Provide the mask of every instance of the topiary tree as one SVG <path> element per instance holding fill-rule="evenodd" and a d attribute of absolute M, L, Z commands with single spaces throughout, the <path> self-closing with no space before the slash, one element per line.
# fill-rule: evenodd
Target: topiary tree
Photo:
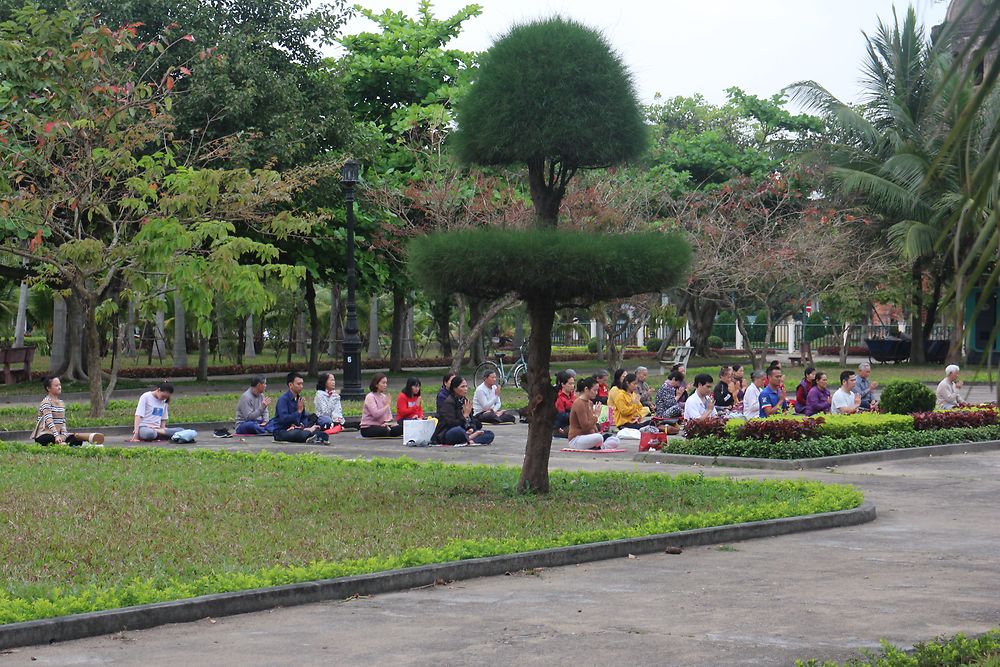
<path fill-rule="evenodd" d="M 690 247 L 679 232 L 652 231 L 635 234 L 599 234 L 579 229 L 557 230 L 560 206 L 570 180 L 578 170 L 607 167 L 638 156 L 646 145 L 646 134 L 631 78 L 624 64 L 596 31 L 559 17 L 514 27 L 485 54 L 470 90 L 456 107 L 458 126 L 454 144 L 464 161 L 486 165 L 526 164 L 536 223 L 535 230 L 479 229 L 424 236 L 409 245 L 410 272 L 430 291 L 493 299 L 512 292 L 525 301 L 530 321 L 528 390 L 530 425 L 519 488 L 523 491 L 547 492 L 555 392 L 550 382 L 551 333 L 556 309 L 666 289 L 682 278 L 690 262 Z M 574 268 L 553 281 L 553 266 Z"/>

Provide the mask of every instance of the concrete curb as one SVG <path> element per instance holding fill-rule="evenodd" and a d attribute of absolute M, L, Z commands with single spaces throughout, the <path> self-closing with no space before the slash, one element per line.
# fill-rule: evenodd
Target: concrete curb
<path fill-rule="evenodd" d="M 1000 450 L 1000 441 L 981 441 L 875 451 L 826 457 L 795 459 L 774 459 L 720 456 L 707 456 L 646 452 L 636 454 L 632 459 L 638 462 L 749 468 L 753 469 L 792 470 L 827 468 L 831 467 L 936 456 L 943 456 Z"/>
<path fill-rule="evenodd" d="M 49 643 L 215 617 L 259 611 L 279 607 L 342 599 L 357 595 L 375 595 L 431 585 L 439 581 L 451 581 L 498 575 L 531 568 L 553 567 L 662 551 L 669 546 L 689 547 L 776 536 L 805 531 L 857 525 L 872 521 L 877 517 L 874 503 L 864 502 L 861 506 L 849 510 L 691 530 L 659 535 L 602 542 L 430 565 L 376 573 L 206 596 L 26 622 L 0 625 L 0 649 Z"/>

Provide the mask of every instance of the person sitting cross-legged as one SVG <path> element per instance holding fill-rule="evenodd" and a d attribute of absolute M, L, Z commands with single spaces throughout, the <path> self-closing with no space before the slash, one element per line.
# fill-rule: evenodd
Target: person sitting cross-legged
<path fill-rule="evenodd" d="M 871 370 L 871 364 L 868 362 L 861 362 L 858 366 L 856 377 L 856 384 L 853 391 L 861 397 L 860 409 L 864 411 L 872 410 L 876 410 L 878 406 L 878 402 L 874 397 L 874 390 L 878 388 L 880 383 L 870 380 Z"/>
<path fill-rule="evenodd" d="M 841 385 L 834 393 L 831 400 L 831 412 L 834 414 L 855 414 L 860 410 L 861 402 L 861 395 L 853 392 L 855 385 L 855 373 L 849 370 L 841 371 L 840 377 Z"/>
<path fill-rule="evenodd" d="M 488 444 L 493 442 L 495 436 L 493 432 L 486 430 L 482 430 L 482 424 L 474 418 L 472 402 L 468 398 L 468 382 L 460 376 L 455 375 L 450 382 L 449 395 L 442 404 L 439 420 L 433 438 L 437 443 L 449 445 Z"/>
<path fill-rule="evenodd" d="M 617 392 L 611 392 L 611 404 L 613 408 L 615 425 L 618 429 L 629 428 L 637 429 L 649 425 L 652 421 L 646 418 L 650 411 L 643 406 L 636 391 L 637 381 L 635 374 L 630 373 L 622 377 Z"/>
<path fill-rule="evenodd" d="M 684 417 L 685 421 L 702 421 L 715 416 L 715 399 L 712 386 L 713 378 L 708 373 L 695 375 L 694 382 L 694 391 L 688 398 L 685 404 Z"/>
<path fill-rule="evenodd" d="M 761 394 L 767 382 L 767 375 L 764 370 L 759 369 L 751 371 L 751 381 L 745 391 L 743 399 L 743 417 L 748 420 L 764 417 L 761 400 Z"/>
<path fill-rule="evenodd" d="M 301 395 L 304 387 L 304 380 L 302 374 L 296 371 L 290 371 L 286 377 L 287 391 L 279 397 L 276 407 L 276 415 L 272 422 L 274 429 L 272 433 L 273 439 L 281 442 L 304 443 L 314 440 L 323 443 L 328 442 L 328 437 L 321 428 L 315 415 L 306 412 L 305 398 Z"/>
<path fill-rule="evenodd" d="M 397 397 L 397 402 L 396 417 L 399 422 L 409 419 L 423 419 L 424 415 L 422 406 L 421 389 L 421 383 L 419 379 L 411 377 L 407 379 L 406 383 L 403 389 Z"/>
<path fill-rule="evenodd" d="M 341 398 L 336 389 L 336 380 L 333 373 L 323 372 L 318 374 L 314 404 L 315 413 L 318 425 L 329 435 L 336 434 L 345 428 L 346 422 L 343 412 Z M 358 427 L 356 421 L 354 427 Z"/>
<path fill-rule="evenodd" d="M 768 384 L 760 393 L 759 398 L 761 410 L 760 417 L 765 417 L 780 413 L 787 408 L 787 404 L 782 372 L 779 364 L 773 361 L 767 372 Z"/>
<path fill-rule="evenodd" d="M 174 392 L 174 386 L 170 383 L 165 381 L 158 384 L 156 388 L 141 395 L 135 413 L 132 440 L 151 441 L 159 439 L 170 439 L 184 429 L 178 428 L 168 428 L 167 423 L 169 415 L 168 403 Z"/>
<path fill-rule="evenodd" d="M 796 388 L 796 396 L 794 408 L 794 413 L 804 416 L 808 401 L 808 394 L 815 385 L 817 370 L 811 366 L 804 369 L 804 375 L 803 379 Z"/>
<path fill-rule="evenodd" d="M 958 407 L 962 407 L 970 405 L 961 399 L 961 390 L 962 384 L 959 378 L 960 370 L 960 366 L 952 364 L 947 366 L 945 370 L 946 374 L 945 378 L 938 384 L 936 392 L 936 407 L 939 409 L 950 409 Z"/>
<path fill-rule="evenodd" d="M 85 446 L 89 445 L 102 446 L 104 441 L 104 435 L 99 433 L 85 434 L 68 433 L 65 415 L 65 406 L 61 398 L 61 380 L 57 377 L 51 376 L 43 379 L 43 385 L 46 391 L 46 395 L 38 405 L 36 425 L 31 435 L 35 442 L 42 445 L 54 445 Z"/>
<path fill-rule="evenodd" d="M 501 410 L 500 390 L 496 372 L 492 370 L 487 370 L 483 377 L 483 382 L 476 388 L 473 399 L 473 416 L 482 423 L 498 424 L 503 423 L 515 423 L 516 415 L 513 411 Z"/>
<path fill-rule="evenodd" d="M 598 421 L 603 405 L 597 400 L 597 382 L 595 378 L 590 377 L 577 380 L 576 387 L 578 396 L 571 407 L 569 421 L 568 436 L 569 440 L 568 447 L 574 449 L 617 449 L 620 445 L 620 440 L 615 436 L 605 436 L 598 431 Z"/>
<path fill-rule="evenodd" d="M 680 400 L 681 394 L 685 393 L 682 386 L 683 376 L 678 371 L 672 371 L 656 393 L 655 404 L 655 416 L 661 419 L 677 421 L 683 414 L 684 407 Z"/>
<path fill-rule="evenodd" d="M 727 413 L 736 405 L 736 398 L 730 389 L 731 385 L 732 369 L 729 365 L 720 367 L 720 380 L 712 392 L 716 408 L 720 411 Z"/>
<path fill-rule="evenodd" d="M 386 391 L 388 386 L 388 379 L 385 373 L 378 372 L 373 377 L 369 384 L 370 391 L 364 399 L 360 431 L 361 436 L 367 438 L 380 437 L 385 438 L 402 436 L 403 428 L 402 424 L 396 423 L 393 417 L 392 411 Z"/>
<path fill-rule="evenodd" d="M 638 366 L 635 371 L 637 382 L 636 390 L 642 405 L 652 411 L 655 406 L 655 396 L 646 381 L 649 375 L 648 367 L 642 366 Z"/>
<path fill-rule="evenodd" d="M 240 397 L 236 405 L 235 434 L 240 435 L 250 435 L 271 433 L 271 429 L 268 425 L 269 419 L 268 407 L 272 402 L 270 397 L 264 395 L 266 388 L 266 378 L 259 376 L 253 376 L 250 380 L 250 386 Z"/>
<path fill-rule="evenodd" d="M 808 416 L 830 412 L 832 398 L 828 386 L 829 382 L 827 374 L 819 370 L 816 375 L 816 381 L 815 386 L 810 389 L 807 398 L 807 402 L 804 414 Z"/>
<path fill-rule="evenodd" d="M 448 372 L 443 377 L 442 385 L 436 396 L 436 406 L 435 415 L 440 416 L 441 411 L 444 401 L 450 396 L 450 386 L 451 380 L 455 377 L 455 373 Z"/>

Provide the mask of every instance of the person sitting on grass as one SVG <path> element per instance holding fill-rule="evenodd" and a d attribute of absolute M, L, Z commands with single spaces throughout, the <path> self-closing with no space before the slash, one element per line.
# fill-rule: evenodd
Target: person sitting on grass
<path fill-rule="evenodd" d="M 373 377 L 369 385 L 370 391 L 364 399 L 360 431 L 363 438 L 377 438 L 402 437 L 403 425 L 395 422 L 386 392 L 388 385 L 388 379 L 385 373 L 378 372 Z"/>
<path fill-rule="evenodd" d="M 433 437 L 436 442 L 445 445 L 460 446 L 472 444 L 486 445 L 492 443 L 495 436 L 493 432 L 482 429 L 482 424 L 473 417 L 473 408 L 472 403 L 468 398 L 468 382 L 460 376 L 454 376 L 451 381 L 448 398 L 443 402 L 438 424 Z"/>
<path fill-rule="evenodd" d="M 861 397 L 860 409 L 864 411 L 876 409 L 878 403 L 874 398 L 873 390 L 879 387 L 878 382 L 870 381 L 871 369 L 871 364 L 868 362 L 863 362 L 858 365 L 858 370 L 856 374 L 856 384 L 853 391 Z"/>
<path fill-rule="evenodd" d="M 597 401 L 597 383 L 594 377 L 579 379 L 576 384 L 576 388 L 578 395 L 573 404 L 570 412 L 568 432 L 568 447 L 574 449 L 617 449 L 620 445 L 620 440 L 615 436 L 605 436 L 598 431 L 598 421 L 603 405 Z"/>
<path fill-rule="evenodd" d="M 616 399 L 616 396 L 621 389 L 623 379 L 627 373 L 626 369 L 620 368 L 613 373 L 611 385 L 608 391 L 608 405 L 613 406 Z"/>
<path fill-rule="evenodd" d="M 743 400 L 743 417 L 748 420 L 758 418 L 765 416 L 761 407 L 760 395 L 767 381 L 767 376 L 764 370 L 757 369 L 751 372 L 751 382 L 746 388 Z"/>
<path fill-rule="evenodd" d="M 712 392 L 716 408 L 720 409 L 725 412 L 727 412 L 734 407 L 736 401 L 735 396 L 730 390 L 732 370 L 730 366 L 722 366 L 720 369 L 720 380 Z"/>
<path fill-rule="evenodd" d="M 403 389 L 397 397 L 397 406 L 396 417 L 399 422 L 409 419 L 423 419 L 424 415 L 422 407 L 421 388 L 421 383 L 419 379 L 411 377 L 407 379 L 406 383 Z"/>
<path fill-rule="evenodd" d="M 694 421 L 705 420 L 716 416 L 715 407 L 715 399 L 713 395 L 713 378 L 708 373 L 695 375 L 694 382 L 694 391 L 688 398 L 685 404 L 684 421 Z"/>
<path fill-rule="evenodd" d="M 635 374 L 629 373 L 623 377 L 617 391 L 610 394 L 610 399 L 614 412 L 614 419 L 617 429 L 630 428 L 638 429 L 650 425 L 651 420 L 645 419 L 649 414 L 649 410 L 642 405 L 636 392 L 637 380 Z"/>
<path fill-rule="evenodd" d="M 819 371 L 816 375 L 816 385 L 808 392 L 806 407 L 803 414 L 810 416 L 830 412 L 831 404 L 831 396 L 828 386 L 828 377 L 825 372 Z"/>
<path fill-rule="evenodd" d="M 609 378 L 609 370 L 603 369 L 596 372 L 593 376 L 597 383 L 596 400 L 603 405 L 608 405 L 609 388 L 608 384 Z"/>
<path fill-rule="evenodd" d="M 840 377 L 841 386 L 834 393 L 831 400 L 831 412 L 834 414 L 855 414 L 860 410 L 861 400 L 861 396 L 853 392 L 855 385 L 855 375 L 852 371 L 846 370 L 841 372 Z"/>
<path fill-rule="evenodd" d="M 576 383 L 573 377 L 566 371 L 558 371 L 556 375 L 556 385 L 557 393 L 555 402 L 556 412 L 554 423 L 554 437 L 567 437 L 571 411 L 577 397 L 574 390 Z"/>
<path fill-rule="evenodd" d="M 654 396 L 646 381 L 648 377 L 649 373 L 648 369 L 643 366 L 638 366 L 635 371 L 637 382 L 636 391 L 643 406 L 652 411 L 655 404 Z"/>
<path fill-rule="evenodd" d="M 451 381 L 455 376 L 455 373 L 449 373 L 444 374 L 441 388 L 439 390 L 436 396 L 436 414 L 439 418 L 440 416 L 443 403 L 451 393 L 449 389 Z"/>
<path fill-rule="evenodd" d="M 760 395 L 761 417 L 766 417 L 774 414 L 779 413 L 787 408 L 787 404 L 782 372 L 779 364 L 772 364 L 767 374 L 768 380 L 768 385 L 761 391 Z"/>
<path fill-rule="evenodd" d="M 655 399 L 655 416 L 660 419 L 677 421 L 683 414 L 684 408 L 680 401 L 681 395 L 685 392 L 682 386 L 683 378 L 681 373 L 673 371 L 668 374 L 667 378 L 658 390 Z"/>
<path fill-rule="evenodd" d="M 314 405 L 317 421 L 321 428 L 329 435 L 336 434 L 344 428 L 345 422 L 340 395 L 336 390 L 336 381 L 333 373 L 322 372 L 318 375 Z"/>
<path fill-rule="evenodd" d="M 86 446 L 92 444 L 96 446 L 103 446 L 104 435 L 99 433 L 85 434 L 77 434 L 68 432 L 65 416 L 65 405 L 61 398 L 61 381 L 58 377 L 51 376 L 43 378 L 43 386 L 46 391 L 46 395 L 39 404 L 37 411 L 37 421 L 31 436 L 36 443 L 43 445 L 63 444 L 71 446 Z"/>
<path fill-rule="evenodd" d="M 169 416 L 168 403 L 174 392 L 173 384 L 163 380 L 154 390 L 143 393 L 138 402 L 134 417 L 134 424 L 132 439 L 142 441 L 153 441 L 159 439 L 170 439 L 184 429 L 175 427 L 168 429 L 167 424 Z"/>
<path fill-rule="evenodd" d="M 270 397 L 264 396 L 266 389 L 266 378 L 259 376 L 251 376 L 250 381 L 250 386 L 240 397 L 236 405 L 235 431 L 236 435 L 257 435 L 270 433 L 271 431 L 268 425 L 269 417 L 268 407 L 272 402 Z"/>
<path fill-rule="evenodd" d="M 960 391 L 962 386 L 961 380 L 959 379 L 960 367 L 953 364 L 947 366 L 945 370 L 946 374 L 945 378 L 938 384 L 936 392 L 936 407 L 939 409 L 949 409 L 970 405 L 962 400 Z"/>
<path fill-rule="evenodd" d="M 803 379 L 796 388 L 796 400 L 794 408 L 795 413 L 801 415 L 805 414 L 808 398 L 808 394 L 815 385 L 816 375 L 816 369 L 812 367 L 806 367 L 804 370 L 804 375 Z"/>
<path fill-rule="evenodd" d="M 303 375 L 296 371 L 291 371 L 286 376 L 287 391 L 279 397 L 276 407 L 276 415 L 271 424 L 273 428 L 272 435 L 274 440 L 281 442 L 304 443 L 314 440 L 321 443 L 328 443 L 328 437 L 319 424 L 316 415 L 307 413 L 305 399 L 301 394 L 304 387 Z"/>
<path fill-rule="evenodd" d="M 496 370 L 487 370 L 483 377 L 483 382 L 476 388 L 473 399 L 473 414 L 476 419 L 483 423 L 499 424 L 504 423 L 515 423 L 517 416 L 513 411 L 502 410 L 501 406 L 500 389 L 497 377 Z"/>

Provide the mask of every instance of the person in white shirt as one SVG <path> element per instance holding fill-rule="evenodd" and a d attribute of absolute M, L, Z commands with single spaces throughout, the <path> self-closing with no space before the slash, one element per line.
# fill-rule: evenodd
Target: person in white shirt
<path fill-rule="evenodd" d="M 767 381 L 767 376 L 764 370 L 756 370 L 751 373 L 751 383 L 745 391 L 743 402 L 743 417 L 747 419 L 759 418 L 761 410 L 760 401 L 760 393 Z"/>
<path fill-rule="evenodd" d="M 154 390 L 142 394 L 138 402 L 134 419 L 133 440 L 150 441 L 158 439 L 168 439 L 184 429 L 178 428 L 167 428 L 167 422 L 169 417 L 168 403 L 174 391 L 173 385 L 168 382 L 161 382 Z"/>
<path fill-rule="evenodd" d="M 715 416 L 715 400 L 713 394 L 713 379 L 711 375 L 702 373 L 696 376 L 694 382 L 695 392 L 686 400 L 684 415 L 685 421 L 704 420 Z"/>
<path fill-rule="evenodd" d="M 494 424 L 503 423 L 514 423 L 516 419 L 515 412 L 501 410 L 500 390 L 497 379 L 496 372 L 491 370 L 486 372 L 483 378 L 483 382 L 476 388 L 473 399 L 473 417 L 481 422 Z"/>
<path fill-rule="evenodd" d="M 968 405 L 969 404 L 962 400 L 960 391 L 962 384 L 959 379 L 960 367 L 954 364 L 946 367 L 946 377 L 938 384 L 936 392 L 936 407 L 940 409 L 949 409 Z"/>
<path fill-rule="evenodd" d="M 849 370 L 845 370 L 840 375 L 841 387 L 832 395 L 831 408 L 831 414 L 856 414 L 860 409 L 862 396 L 853 392 L 856 384 L 856 374 Z"/>

